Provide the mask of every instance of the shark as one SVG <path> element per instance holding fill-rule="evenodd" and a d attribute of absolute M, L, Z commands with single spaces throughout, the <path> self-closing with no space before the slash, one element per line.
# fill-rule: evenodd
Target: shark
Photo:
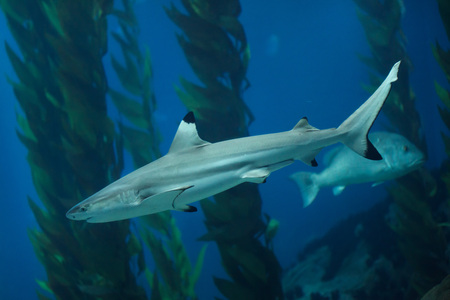
<path fill-rule="evenodd" d="M 316 155 L 325 147 L 338 143 L 342 143 L 361 156 L 371 160 L 382 160 L 381 156 L 368 138 L 368 133 L 379 113 L 391 89 L 392 83 L 396 81 L 400 62 L 396 62 L 386 78 L 372 95 L 338 127 L 320 130 L 310 125 L 305 116 L 289 131 L 245 137 L 210 143 L 200 138 L 196 127 L 195 116 L 191 111 L 184 117 L 180 124 L 167 154 L 115 181 L 73 207 L 65 214 L 68 219 L 93 223 L 102 223 L 123 220 L 169 210 L 191 212 L 198 211 L 191 203 L 204 199 L 246 182 L 257 183 L 264 183 L 271 173 L 292 164 L 296 159 L 312 166 L 317 166 Z"/>

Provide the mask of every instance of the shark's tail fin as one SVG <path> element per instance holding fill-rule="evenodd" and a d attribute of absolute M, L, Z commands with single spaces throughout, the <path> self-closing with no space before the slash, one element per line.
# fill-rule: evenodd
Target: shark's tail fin
<path fill-rule="evenodd" d="M 297 172 L 292 174 L 289 178 L 294 181 L 297 185 L 301 193 L 303 200 L 303 206 L 306 207 L 312 203 L 316 197 L 320 189 L 315 178 L 316 174 L 307 172 Z"/>
<path fill-rule="evenodd" d="M 391 84 L 397 80 L 397 75 L 400 62 L 397 62 L 392 68 L 390 72 L 384 81 L 368 100 L 364 103 L 336 129 L 343 135 L 342 143 L 343 143 L 357 153 L 366 158 L 373 160 L 381 160 L 382 158 L 380 154 L 368 139 L 367 136 L 370 129 L 374 121 L 378 115 L 391 89 Z"/>

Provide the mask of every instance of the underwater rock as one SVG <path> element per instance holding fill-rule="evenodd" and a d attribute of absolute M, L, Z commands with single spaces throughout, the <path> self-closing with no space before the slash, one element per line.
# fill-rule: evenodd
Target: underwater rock
<path fill-rule="evenodd" d="M 299 256 L 299 263 L 286 270 L 282 280 L 284 292 L 287 300 L 296 299 L 326 299 L 330 300 L 337 299 L 342 300 L 365 299 L 404 299 L 404 289 L 408 284 L 408 279 L 410 275 L 404 260 L 400 258 L 392 231 L 388 228 L 384 219 L 389 210 L 389 203 L 385 201 L 378 204 L 369 211 L 351 217 L 334 227 L 322 238 L 308 244 Z"/>
<path fill-rule="evenodd" d="M 347 256 L 337 274 L 333 279 L 326 281 L 321 281 L 322 277 L 327 271 L 331 255 L 329 247 L 324 246 L 311 255 L 304 261 L 289 270 L 283 279 L 283 285 L 285 289 L 287 299 L 338 299 L 342 300 L 346 299 L 364 299 L 359 296 L 367 296 L 363 298 L 368 299 L 386 278 L 390 274 L 395 274 L 395 269 L 394 264 L 384 256 L 373 258 L 369 253 L 368 245 L 362 240 L 355 250 Z M 301 297 L 288 297 L 291 287 L 298 290 L 300 281 L 303 294 Z M 393 277 L 394 282 L 402 279 Z"/>
<path fill-rule="evenodd" d="M 442 280 L 442 282 L 434 287 L 421 298 L 421 300 L 445 300 L 450 299 L 450 275 L 447 276 L 447 277 Z"/>

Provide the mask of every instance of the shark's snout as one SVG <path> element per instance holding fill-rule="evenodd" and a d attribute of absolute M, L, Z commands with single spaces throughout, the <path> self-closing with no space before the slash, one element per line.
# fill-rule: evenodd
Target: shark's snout
<path fill-rule="evenodd" d="M 85 220 L 89 217 L 87 213 L 88 210 L 86 205 L 80 205 L 80 204 L 73 207 L 66 213 L 66 217 L 69 219 L 74 220 Z"/>

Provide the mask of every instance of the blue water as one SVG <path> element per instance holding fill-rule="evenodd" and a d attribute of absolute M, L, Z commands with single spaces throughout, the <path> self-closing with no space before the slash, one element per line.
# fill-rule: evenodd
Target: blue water
<path fill-rule="evenodd" d="M 291 129 L 301 117 L 307 116 L 311 124 L 319 128 L 336 127 L 369 96 L 360 85 L 368 82 L 368 68 L 359 61 L 355 54 L 371 54 L 363 30 L 356 16 L 356 7 L 351 0 L 341 1 L 248 1 L 241 1 L 243 10 L 241 18 L 251 49 L 252 57 L 247 74 L 252 86 L 243 97 L 257 119 L 250 126 L 250 133 L 254 135 Z M 26 159 L 26 151 L 15 134 L 16 127 L 15 114 L 19 109 L 5 76 L 16 78 L 2 46 L 0 50 L 2 105 L 0 124 L 1 128 L 2 154 L 0 158 L 2 190 L 0 217 L 0 299 L 36 299 L 37 279 L 45 280 L 45 272 L 37 260 L 27 236 L 27 229 L 35 227 L 36 223 L 27 203 L 27 195 L 37 200 Z M 338 221 L 353 213 L 369 208 L 386 194 L 384 186 L 372 188 L 367 184 L 351 187 L 335 199 L 329 190 L 321 191 L 314 204 L 306 209 L 302 209 L 300 196 L 293 183 L 286 179 L 293 172 L 309 168 L 299 162 L 274 173 L 260 189 L 264 205 L 262 210 L 281 222 L 275 241 L 275 251 L 282 266 L 286 267 L 295 262 L 297 253 L 306 242 L 323 234 Z M 449 45 L 434 1 L 404 1 L 405 9 L 403 31 L 408 39 L 407 50 L 415 67 L 410 78 L 428 144 L 429 159 L 425 167 L 431 169 L 438 168 L 445 156 L 439 131 L 444 129 L 436 108 L 440 102 L 434 90 L 434 80 L 447 87 L 444 76 L 432 55 L 431 46 L 437 39 L 446 49 Z M 163 154 L 167 151 L 179 122 L 186 112 L 173 89 L 181 75 L 190 80 L 196 81 L 173 34 L 179 31 L 165 15 L 162 7 L 167 1 L 139 1 L 136 7 L 141 26 L 141 43 L 149 46 L 153 61 L 155 91 L 158 103 L 156 117 L 164 138 L 161 147 Z M 195 240 L 205 232 L 203 213 L 187 214 L 174 212 L 192 262 L 203 244 Z M 209 299 L 219 295 L 214 286 L 211 275 L 224 277 L 216 247 L 212 242 L 208 249 L 204 268 L 197 289 L 200 299 Z M 13 44 L 4 16 L 0 15 L 0 37 Z M 373 129 L 382 129 L 383 122 L 387 122 L 381 114 Z M 118 51 L 117 46 L 111 43 L 110 51 Z M 109 30 L 118 30 L 112 22 Z M 109 84 L 114 85 L 116 80 L 111 79 Z M 320 165 L 322 154 L 317 157 Z M 125 172 L 131 171 L 130 165 Z"/>

